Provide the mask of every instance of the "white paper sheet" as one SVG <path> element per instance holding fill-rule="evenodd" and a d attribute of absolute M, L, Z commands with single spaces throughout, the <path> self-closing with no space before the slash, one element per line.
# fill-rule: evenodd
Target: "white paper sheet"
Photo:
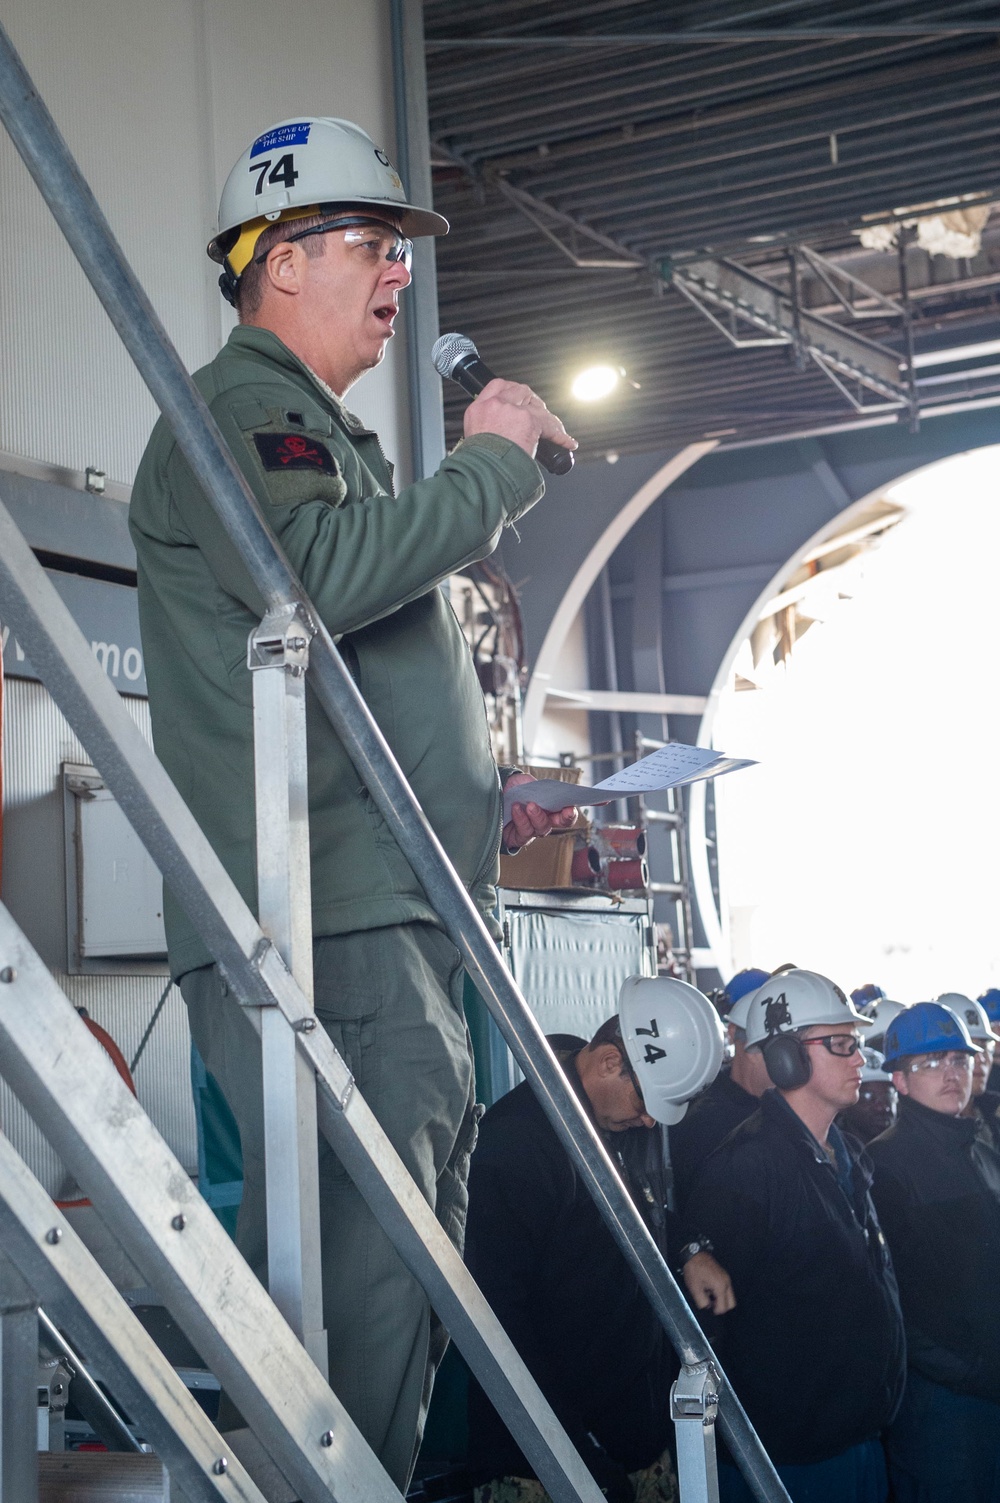
<path fill-rule="evenodd" d="M 706 779 L 753 765 L 752 760 L 730 758 L 711 749 L 670 743 L 593 786 L 568 783 L 553 779 L 543 779 L 507 790 L 504 796 L 504 822 L 510 821 L 513 804 L 533 802 L 551 813 L 568 807 L 597 806 L 642 793 L 652 793 Z"/>

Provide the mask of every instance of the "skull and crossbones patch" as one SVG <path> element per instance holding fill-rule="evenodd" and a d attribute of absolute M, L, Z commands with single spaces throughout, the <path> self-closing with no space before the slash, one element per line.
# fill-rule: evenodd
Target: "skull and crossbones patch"
<path fill-rule="evenodd" d="M 312 470 L 333 475 L 339 473 L 335 459 L 325 444 L 304 434 L 286 433 L 258 432 L 252 435 L 264 469 L 269 471 Z"/>

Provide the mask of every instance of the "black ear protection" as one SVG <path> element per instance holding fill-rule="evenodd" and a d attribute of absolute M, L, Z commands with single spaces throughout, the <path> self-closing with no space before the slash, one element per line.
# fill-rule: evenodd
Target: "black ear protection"
<path fill-rule="evenodd" d="M 805 1085 L 811 1077 L 811 1062 L 807 1048 L 794 1033 L 775 1033 L 760 1045 L 768 1075 L 775 1086 L 780 1090 L 795 1090 Z"/>

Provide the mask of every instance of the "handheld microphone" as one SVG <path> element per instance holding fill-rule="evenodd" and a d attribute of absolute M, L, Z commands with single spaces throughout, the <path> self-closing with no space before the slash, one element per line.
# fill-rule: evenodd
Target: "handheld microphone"
<path fill-rule="evenodd" d="M 442 377 L 453 380 L 472 396 L 477 396 L 496 375 L 479 358 L 478 350 L 472 340 L 455 332 L 439 336 L 432 349 L 432 358 L 435 368 Z M 574 466 L 575 459 L 574 452 L 544 438 L 539 438 L 536 455 L 537 462 L 550 473 L 561 475 L 569 472 Z"/>

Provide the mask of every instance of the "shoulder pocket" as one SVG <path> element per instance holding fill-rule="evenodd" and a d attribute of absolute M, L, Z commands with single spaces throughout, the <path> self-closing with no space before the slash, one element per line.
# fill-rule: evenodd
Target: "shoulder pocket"
<path fill-rule="evenodd" d="M 348 489 L 339 460 L 330 443 L 331 426 L 328 418 L 319 412 L 295 410 L 264 410 L 259 403 L 249 402 L 233 412 L 256 467 L 262 476 L 268 498 L 273 505 L 286 506 L 318 501 L 331 506 L 341 506 L 346 499 Z"/>

